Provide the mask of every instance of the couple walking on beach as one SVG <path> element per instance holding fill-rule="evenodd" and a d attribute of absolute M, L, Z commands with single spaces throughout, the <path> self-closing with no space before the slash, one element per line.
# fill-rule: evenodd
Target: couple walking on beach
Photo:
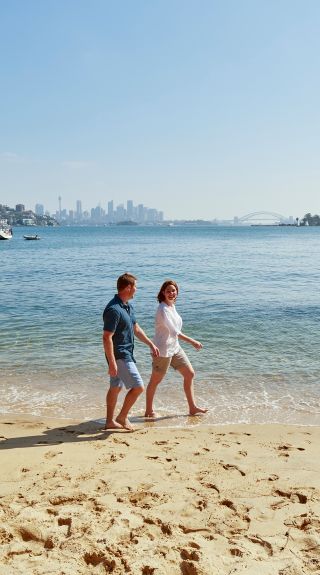
<path fill-rule="evenodd" d="M 183 377 L 185 393 L 189 408 L 189 415 L 200 415 L 208 410 L 198 407 L 195 402 L 193 384 L 194 370 L 187 356 L 179 344 L 179 339 L 188 343 L 198 350 L 202 348 L 202 344 L 181 332 L 182 320 L 176 310 L 175 305 L 179 290 L 175 280 L 166 280 L 161 287 L 157 297 L 159 304 L 156 314 L 154 340 L 149 339 L 136 320 L 133 308 L 129 302 L 135 295 L 137 288 L 137 278 L 128 272 L 117 278 L 117 293 L 107 305 L 103 314 L 103 342 L 105 354 L 109 366 L 110 386 L 106 398 L 106 407 L 107 411 L 105 429 L 123 428 L 129 430 L 134 430 L 128 418 L 129 411 L 144 390 L 144 385 L 133 355 L 134 343 L 134 336 L 150 347 L 152 355 L 152 371 L 149 383 L 146 390 L 146 405 L 145 418 L 151 418 L 156 416 L 153 407 L 153 401 L 156 390 L 170 366 L 177 370 Z M 114 417 L 119 393 L 124 386 L 127 390 L 121 409 L 117 417 Z"/>

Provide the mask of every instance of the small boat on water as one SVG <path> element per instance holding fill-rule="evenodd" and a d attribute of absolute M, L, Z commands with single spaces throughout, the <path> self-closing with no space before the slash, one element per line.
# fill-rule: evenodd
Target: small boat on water
<path fill-rule="evenodd" d="M 40 238 L 37 234 L 35 235 L 25 235 L 23 236 L 25 240 L 40 240 Z"/>
<path fill-rule="evenodd" d="M 4 227 L 0 227 L 0 240 L 7 240 L 11 239 L 13 235 L 12 230 L 11 228 Z"/>

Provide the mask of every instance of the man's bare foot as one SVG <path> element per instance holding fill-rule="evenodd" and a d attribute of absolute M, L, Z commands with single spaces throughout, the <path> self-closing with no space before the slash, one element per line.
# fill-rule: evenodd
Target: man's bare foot
<path fill-rule="evenodd" d="M 208 409 L 206 408 L 201 408 L 195 407 L 194 409 L 190 410 L 189 415 L 192 416 L 200 415 L 204 414 L 208 412 Z"/>
<path fill-rule="evenodd" d="M 147 418 L 153 418 L 157 417 L 157 413 L 153 411 L 149 412 L 145 412 L 145 413 L 144 417 Z"/>
<path fill-rule="evenodd" d="M 115 429 L 121 429 L 123 426 L 121 424 L 114 420 L 109 420 L 111 421 L 106 421 L 105 427 L 103 428 L 104 430 Z"/>
<path fill-rule="evenodd" d="M 134 427 L 130 422 L 128 418 L 123 419 L 119 417 L 117 417 L 116 422 L 123 428 L 129 431 L 134 431 L 135 428 Z"/>

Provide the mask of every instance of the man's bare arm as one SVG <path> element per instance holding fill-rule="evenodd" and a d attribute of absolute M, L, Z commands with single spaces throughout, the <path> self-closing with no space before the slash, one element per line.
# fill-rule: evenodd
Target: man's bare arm
<path fill-rule="evenodd" d="M 117 374 L 117 366 L 114 354 L 112 336 L 113 336 L 113 332 L 105 331 L 103 333 L 103 340 L 104 350 L 108 361 L 109 367 L 109 372 L 110 376 L 115 377 Z"/>
<path fill-rule="evenodd" d="M 150 349 L 154 357 L 158 357 L 159 355 L 159 351 L 152 341 L 145 333 L 140 326 L 136 323 L 135 322 L 134 329 L 134 333 L 137 338 L 142 342 L 149 346 Z"/>

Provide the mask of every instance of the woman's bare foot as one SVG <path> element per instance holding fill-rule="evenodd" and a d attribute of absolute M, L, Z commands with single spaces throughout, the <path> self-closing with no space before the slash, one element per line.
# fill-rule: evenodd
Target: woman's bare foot
<path fill-rule="evenodd" d="M 145 412 L 145 413 L 144 417 L 147 418 L 153 418 L 157 417 L 157 413 L 153 411 L 149 412 Z"/>
<path fill-rule="evenodd" d="M 117 417 L 116 421 L 122 428 L 127 430 L 130 431 L 134 431 L 135 428 L 134 427 L 130 422 L 128 418 L 122 419 L 118 417 Z"/>
<path fill-rule="evenodd" d="M 190 410 L 189 415 L 192 416 L 200 415 L 204 414 L 208 412 L 208 410 L 207 408 L 203 408 L 195 407 L 194 409 Z"/>
<path fill-rule="evenodd" d="M 114 429 L 121 429 L 123 426 L 121 424 L 114 420 L 109 420 L 111 421 L 106 421 L 105 426 L 103 429 L 105 430 Z"/>

